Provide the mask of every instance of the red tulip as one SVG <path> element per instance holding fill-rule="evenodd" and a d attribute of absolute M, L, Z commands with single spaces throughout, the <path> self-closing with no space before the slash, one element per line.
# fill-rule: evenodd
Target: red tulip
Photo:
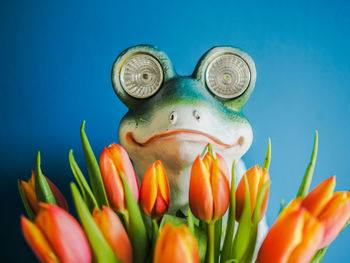
<path fill-rule="evenodd" d="M 335 176 L 334 176 L 327 179 L 322 182 L 311 191 L 305 198 L 302 205 L 320 221 L 324 224 L 325 228 L 324 236 L 320 248 L 327 246 L 332 242 L 343 228 L 350 218 L 350 192 L 339 192 L 333 193 L 335 186 Z"/>
<path fill-rule="evenodd" d="M 158 160 L 151 165 L 147 170 L 143 178 L 141 186 L 140 196 L 140 204 L 142 209 L 145 214 L 155 219 L 158 219 L 165 214 L 167 210 L 169 205 L 170 193 L 168 181 L 165 170 L 160 160 Z"/>
<path fill-rule="evenodd" d="M 257 263 L 283 263 L 285 262 L 292 263 L 296 262 L 301 263 L 303 262 L 308 263 L 317 251 L 322 241 L 324 230 L 323 224 L 321 223 L 314 217 L 301 205 L 302 201 L 299 197 L 298 199 L 296 199 L 282 211 L 274 225 L 272 226 L 267 235 L 260 248 L 257 259 Z"/>
<path fill-rule="evenodd" d="M 250 196 L 251 210 L 251 214 L 252 216 L 255 209 L 255 206 L 259 193 L 264 185 L 266 183 L 270 181 L 268 170 L 257 167 L 259 166 L 255 164 L 255 166 L 246 171 L 246 175 L 248 183 Z M 245 186 L 246 186 L 244 177 L 242 177 L 240 181 L 236 190 L 236 220 L 239 221 L 244 208 L 245 198 Z M 266 212 L 268 200 L 269 192 L 269 186 L 264 190 L 264 194 L 263 201 L 261 207 L 259 220 L 261 220 Z"/>
<path fill-rule="evenodd" d="M 166 262 L 169 263 L 199 263 L 199 258 L 197 244 L 196 240 L 191 234 L 188 228 L 184 225 L 177 227 L 174 226 L 169 223 L 167 223 L 161 230 L 157 239 L 155 248 L 154 252 L 154 256 L 153 263 L 162 263 Z"/>
<path fill-rule="evenodd" d="M 23 216 L 21 218 L 21 223 L 23 234 L 28 243 L 38 258 L 40 262 L 47 263 L 56 262 L 69 263 L 73 262 L 80 263 L 91 263 L 91 253 L 89 245 L 84 233 L 78 222 L 69 214 L 61 208 L 54 205 L 41 203 L 39 211 L 34 224 Z"/>
<path fill-rule="evenodd" d="M 24 194 L 31 208 L 35 214 L 37 214 L 39 210 L 39 202 L 38 202 L 35 190 L 35 173 L 36 172 L 32 171 L 32 175 L 30 179 L 26 182 L 21 180 L 21 187 Z M 68 212 L 68 206 L 66 201 L 63 195 L 58 188 L 54 185 L 52 181 L 45 177 L 50 188 L 55 198 L 57 205 L 64 209 Z"/>
<path fill-rule="evenodd" d="M 121 221 L 116 213 L 109 207 L 103 206 L 102 210 L 95 208 L 93 212 L 93 218 L 106 240 L 118 258 L 124 263 L 132 263 L 132 247 L 130 241 Z"/>
<path fill-rule="evenodd" d="M 100 157 L 100 167 L 101 173 L 105 188 L 109 203 L 112 208 L 120 212 L 126 209 L 126 203 L 123 183 L 121 178 L 120 173 L 123 173 L 134 196 L 137 202 L 139 198 L 139 188 L 137 179 L 135 173 L 134 169 L 127 153 L 123 147 L 115 143 L 113 143 L 105 148 L 102 153 Z"/>
<path fill-rule="evenodd" d="M 214 159 L 213 155 L 208 152 L 202 161 L 199 155 L 192 166 L 189 190 L 189 203 L 192 213 L 199 219 L 203 221 L 210 222 L 215 221 L 223 216 L 228 208 L 230 188 L 228 178 L 228 168 L 223 158 L 219 155 Z"/>

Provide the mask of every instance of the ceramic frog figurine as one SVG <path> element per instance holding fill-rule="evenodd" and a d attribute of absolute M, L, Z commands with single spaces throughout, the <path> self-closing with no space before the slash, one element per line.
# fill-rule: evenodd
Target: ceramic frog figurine
<path fill-rule="evenodd" d="M 188 194 L 191 166 L 197 156 L 202 153 L 209 142 L 212 146 L 214 151 L 223 156 L 230 168 L 234 160 L 238 161 L 251 145 L 253 136 L 251 125 L 242 113 L 241 109 L 248 99 L 254 88 L 256 77 L 256 72 L 254 63 L 250 56 L 241 50 L 231 47 L 215 47 L 208 51 L 199 61 L 192 76 L 181 76 L 177 75 L 171 62 L 167 55 L 153 46 L 145 45 L 138 45 L 130 48 L 121 53 L 115 62 L 112 71 L 112 81 L 115 92 L 129 110 L 122 120 L 119 127 L 119 141 L 129 154 L 140 183 L 147 168 L 156 160 L 161 160 L 164 165 L 170 183 L 171 197 L 169 212 L 172 213 L 188 204 Z"/>

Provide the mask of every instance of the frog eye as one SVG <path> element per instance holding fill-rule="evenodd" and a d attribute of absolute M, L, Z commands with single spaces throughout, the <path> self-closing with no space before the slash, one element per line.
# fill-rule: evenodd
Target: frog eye
<path fill-rule="evenodd" d="M 232 99 L 242 94 L 248 88 L 250 81 L 251 77 L 251 73 L 248 64 L 239 56 L 235 54 L 224 54 L 217 57 L 210 62 L 207 68 L 205 81 L 207 86 L 212 93 L 221 98 L 226 99 Z"/>
<path fill-rule="evenodd" d="M 211 49 L 203 55 L 197 64 L 194 72 L 193 77 L 200 81 L 214 97 L 227 107 L 234 110 L 240 110 L 247 101 L 254 89 L 256 78 L 256 73 L 255 64 L 252 58 L 246 53 L 240 49 L 228 46 L 220 46 Z"/>
<path fill-rule="evenodd" d="M 151 96 L 157 92 L 161 86 L 163 81 L 163 70 L 161 65 L 156 58 L 150 55 L 146 54 L 139 53 L 131 56 L 125 62 L 121 69 L 120 76 L 120 82 L 122 87 L 126 93 L 135 98 L 147 98 Z"/>

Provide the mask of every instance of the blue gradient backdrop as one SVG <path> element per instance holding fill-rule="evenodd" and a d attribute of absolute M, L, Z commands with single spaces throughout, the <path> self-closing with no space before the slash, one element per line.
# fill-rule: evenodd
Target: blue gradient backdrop
<path fill-rule="evenodd" d="M 281 199 L 288 201 L 295 195 L 308 162 L 311 151 L 315 129 L 319 130 L 319 153 L 313 185 L 332 175 L 337 173 L 337 190 L 350 188 L 349 159 L 350 141 L 349 137 L 350 53 L 350 10 L 348 1 L 239 1 L 185 2 L 175 1 L 107 1 L 103 2 L 87 1 L 2 1 L 0 7 L 0 100 L 1 220 L 1 262 L 35 262 L 35 258 L 20 233 L 19 217 L 24 211 L 16 187 L 16 178 L 27 178 L 33 168 L 36 152 L 40 149 L 42 153 L 43 170 L 63 191 L 71 202 L 68 183 L 73 179 L 68 163 L 68 152 L 72 147 L 78 160 L 83 165 L 83 159 L 79 136 L 79 128 L 83 119 L 87 121 L 86 131 L 97 154 L 108 144 L 117 140 L 118 123 L 127 110 L 114 94 L 110 79 L 111 67 L 118 54 L 127 47 L 141 43 L 153 44 L 166 51 L 172 60 L 179 74 L 191 74 L 200 56 L 214 45 L 235 45 L 248 52 L 255 60 L 258 76 L 255 90 L 243 111 L 251 122 L 254 132 L 253 146 L 245 156 L 246 165 L 252 165 L 263 160 L 268 137 L 272 138 L 271 193 L 267 217 L 270 224 L 275 220 Z M 323 262 L 348 262 L 350 228 L 346 228 L 330 247 Z"/>

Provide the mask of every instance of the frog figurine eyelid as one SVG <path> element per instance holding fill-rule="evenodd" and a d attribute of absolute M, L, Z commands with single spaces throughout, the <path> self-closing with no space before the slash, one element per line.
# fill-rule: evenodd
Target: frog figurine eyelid
<path fill-rule="evenodd" d="M 115 92 L 129 110 L 120 122 L 119 131 L 119 142 L 127 150 L 134 165 L 137 176 L 140 182 L 148 167 L 156 160 L 161 160 L 167 173 L 171 190 L 171 199 L 169 212 L 174 213 L 177 209 L 186 207 L 188 203 L 188 191 L 191 168 L 192 163 L 198 155 L 202 153 L 208 143 L 212 144 L 214 151 L 222 156 L 230 166 L 235 159 L 239 166 L 244 166 L 239 160 L 251 145 L 253 136 L 251 126 L 241 111 L 242 106 L 246 103 L 254 88 L 256 77 L 255 65 L 250 56 L 237 48 L 229 47 L 214 47 L 202 56 L 191 76 L 181 76 L 177 75 L 169 58 L 165 53 L 150 45 L 139 45 L 127 49 L 119 55 L 113 66 L 112 73 L 112 81 Z"/>

